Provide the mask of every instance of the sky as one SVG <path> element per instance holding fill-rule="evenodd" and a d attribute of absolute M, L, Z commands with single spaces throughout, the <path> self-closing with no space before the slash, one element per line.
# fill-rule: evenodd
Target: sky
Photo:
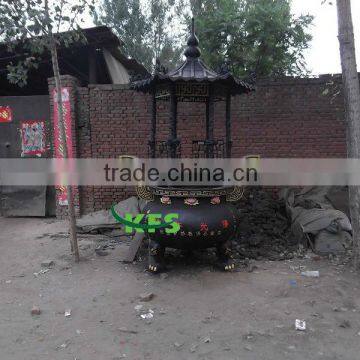
<path fill-rule="evenodd" d="M 331 0 L 334 5 L 322 4 L 322 0 L 292 0 L 292 11 L 295 15 L 310 14 L 315 17 L 312 25 L 310 31 L 313 37 L 309 47 L 304 54 L 307 65 L 307 67 L 313 75 L 337 73 L 341 72 L 339 45 L 337 37 L 337 21 L 336 0 Z M 360 0 L 351 0 L 353 22 L 354 26 L 355 44 L 358 68 L 360 71 Z M 94 26 L 90 17 L 86 20 L 86 27 Z"/>
<path fill-rule="evenodd" d="M 305 54 L 305 58 L 308 68 L 313 75 L 332 73 L 341 73 L 341 68 L 339 46 L 337 35 L 337 23 L 336 0 L 333 0 L 333 5 L 321 4 L 322 0 L 292 0 L 292 10 L 295 15 L 305 14 L 309 13 L 315 17 L 312 28 L 310 30 L 313 37 L 310 47 Z M 353 24 L 354 24 L 355 46 L 356 50 L 358 70 L 360 62 L 360 0 L 351 0 Z"/>

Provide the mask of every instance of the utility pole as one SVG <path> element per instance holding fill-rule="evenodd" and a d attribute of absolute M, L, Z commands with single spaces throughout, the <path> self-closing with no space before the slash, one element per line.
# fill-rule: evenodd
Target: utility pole
<path fill-rule="evenodd" d="M 58 121 L 59 125 L 60 135 L 62 139 L 63 147 L 63 156 L 66 160 L 68 157 L 68 152 L 66 134 L 64 121 L 63 106 L 61 87 L 61 83 L 57 52 L 56 44 L 56 40 L 53 34 L 50 20 L 48 4 L 48 0 L 45 0 L 45 12 L 47 20 L 47 24 L 48 38 L 50 46 L 51 55 L 53 71 L 55 80 L 56 95 L 56 100 L 58 111 Z M 71 251 L 74 253 L 75 261 L 79 263 L 80 259 L 77 237 L 76 228 L 75 208 L 74 203 L 73 193 L 71 185 L 67 185 L 66 188 L 67 192 L 68 204 L 68 214 L 69 228 Z"/>
<path fill-rule="evenodd" d="M 340 49 L 344 98 L 345 102 L 345 113 L 347 136 L 347 152 L 348 158 L 360 159 L 360 92 L 359 79 L 357 71 L 355 49 L 351 5 L 350 0 L 337 0 L 338 28 L 338 37 Z M 349 186 L 349 200 L 350 214 L 353 232 L 353 245 L 354 265 L 357 270 L 359 266 L 360 236 L 360 186 Z"/>

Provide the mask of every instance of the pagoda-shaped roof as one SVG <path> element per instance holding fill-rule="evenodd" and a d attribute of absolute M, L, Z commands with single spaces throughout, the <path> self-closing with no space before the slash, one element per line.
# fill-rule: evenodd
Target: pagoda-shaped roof
<path fill-rule="evenodd" d="M 182 65 L 175 70 L 167 71 L 161 71 L 161 66 L 157 65 L 155 73 L 149 77 L 143 80 L 136 81 L 132 83 L 132 88 L 139 91 L 146 92 L 151 92 L 159 85 L 173 82 L 174 83 L 189 82 L 208 83 L 212 83 L 216 86 L 219 85 L 223 88 L 229 90 L 232 95 L 247 93 L 254 90 L 253 86 L 233 76 L 225 65 L 220 73 L 215 72 L 205 65 L 203 61 L 200 58 L 201 52 L 198 46 L 199 44 L 199 40 L 195 34 L 194 23 L 194 19 L 192 19 L 192 25 L 191 34 L 187 42 L 187 47 L 184 53 L 186 59 Z"/>

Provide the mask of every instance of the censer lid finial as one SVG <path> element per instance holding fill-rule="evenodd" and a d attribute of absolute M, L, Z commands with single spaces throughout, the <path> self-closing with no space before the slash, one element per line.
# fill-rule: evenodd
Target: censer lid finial
<path fill-rule="evenodd" d="M 192 19 L 191 30 L 191 34 L 189 38 L 188 39 L 187 44 L 188 46 L 185 51 L 184 54 L 187 58 L 196 58 L 200 57 L 201 53 L 198 47 L 199 43 L 199 39 L 197 37 L 195 33 L 195 22 L 193 17 Z"/>

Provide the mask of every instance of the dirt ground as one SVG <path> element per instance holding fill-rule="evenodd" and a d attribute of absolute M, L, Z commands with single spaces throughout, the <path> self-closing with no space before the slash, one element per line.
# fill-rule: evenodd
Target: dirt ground
<path fill-rule="evenodd" d="M 211 264 L 211 259 L 198 261 L 169 257 L 171 268 L 167 275 L 153 276 L 145 271 L 146 261 L 139 261 L 130 265 L 119 262 L 120 254 L 126 250 L 125 245 L 119 245 L 106 256 L 99 256 L 94 253 L 96 243 L 81 237 L 81 264 L 74 264 L 70 255 L 65 223 L 51 219 L 0 219 L 0 359 L 53 360 L 83 360 L 148 359 L 152 360 L 175 359 L 267 359 L 358 359 L 360 350 L 360 316 L 359 278 L 350 268 L 337 260 L 319 259 L 310 254 L 307 258 L 279 262 L 255 261 L 256 268 L 250 273 L 241 263 L 237 272 L 231 273 L 218 272 Z M 320 270 L 320 278 L 307 278 L 300 275 L 301 270 Z M 306 331 L 295 331 L 295 319 L 306 319 Z M 150 302 L 139 302 L 139 294 L 153 292 L 155 296 Z M 49 270 L 41 266 L 43 260 L 55 260 L 55 265 Z M 32 306 L 39 306 L 41 315 L 31 315 Z M 152 313 L 153 319 L 142 319 L 141 315 Z M 71 316 L 64 316 L 65 310 L 71 310 Z"/>

